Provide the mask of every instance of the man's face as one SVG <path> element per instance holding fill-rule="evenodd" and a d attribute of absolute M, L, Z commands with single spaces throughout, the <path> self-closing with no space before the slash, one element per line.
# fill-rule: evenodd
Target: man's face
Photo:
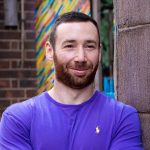
<path fill-rule="evenodd" d="M 73 23 L 64 23 L 60 24 L 57 28 L 56 35 L 56 42 L 53 59 L 54 59 L 56 80 L 74 89 L 81 89 L 86 87 L 92 83 L 93 83 L 96 71 L 98 66 L 99 60 L 99 40 L 97 30 L 95 26 L 92 23 L 88 22 L 77 22 Z"/>

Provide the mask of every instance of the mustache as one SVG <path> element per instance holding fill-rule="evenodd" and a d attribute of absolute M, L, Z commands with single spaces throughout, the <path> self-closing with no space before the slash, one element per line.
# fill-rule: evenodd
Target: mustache
<path fill-rule="evenodd" d="M 68 68 L 71 68 L 77 70 L 86 70 L 94 68 L 93 67 L 93 65 L 92 64 L 88 64 L 85 62 L 75 62 L 77 63 L 68 65 Z"/>

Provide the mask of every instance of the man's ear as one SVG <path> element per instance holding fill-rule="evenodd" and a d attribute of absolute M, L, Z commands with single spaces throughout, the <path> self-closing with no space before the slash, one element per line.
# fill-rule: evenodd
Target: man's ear
<path fill-rule="evenodd" d="M 53 60 L 53 52 L 54 54 L 53 50 L 54 51 L 52 46 L 49 41 L 46 41 L 45 46 L 46 52 L 46 56 L 47 60 Z"/>

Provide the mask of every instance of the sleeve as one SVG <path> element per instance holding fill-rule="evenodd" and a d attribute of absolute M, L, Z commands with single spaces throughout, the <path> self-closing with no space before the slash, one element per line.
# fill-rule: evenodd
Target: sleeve
<path fill-rule="evenodd" d="M 138 114 L 136 110 L 132 107 L 128 106 L 122 112 L 120 116 L 121 116 L 118 122 L 117 121 L 118 126 L 117 124 L 114 135 L 112 139 L 112 144 L 111 142 L 110 150 L 126 150 L 124 149 L 131 150 L 144 150 L 142 145 L 141 134 L 140 124 Z"/>
<path fill-rule="evenodd" d="M 0 150 L 32 150 L 30 139 L 30 134 L 28 126 L 28 122 L 24 120 L 28 117 L 24 116 L 21 115 L 24 114 L 20 112 L 20 108 L 19 107 L 15 107 L 9 111 L 5 111 L 2 116 L 0 124 Z"/>

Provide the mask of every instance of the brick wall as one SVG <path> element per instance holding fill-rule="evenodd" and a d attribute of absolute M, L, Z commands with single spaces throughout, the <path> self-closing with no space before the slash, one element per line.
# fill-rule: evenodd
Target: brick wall
<path fill-rule="evenodd" d="M 25 0 L 24 6 L 25 12 L 25 29 L 24 50 L 24 61 L 22 61 L 21 40 L 21 7 L 20 0 L 18 0 L 18 17 L 19 23 L 18 27 L 14 28 L 6 27 L 4 25 L 4 0 L 0 0 L 0 116 L 6 107 L 13 103 L 24 100 L 35 95 L 36 95 L 36 71 L 35 50 L 35 43 L 34 22 L 34 14 L 35 4 L 34 0 Z"/>

